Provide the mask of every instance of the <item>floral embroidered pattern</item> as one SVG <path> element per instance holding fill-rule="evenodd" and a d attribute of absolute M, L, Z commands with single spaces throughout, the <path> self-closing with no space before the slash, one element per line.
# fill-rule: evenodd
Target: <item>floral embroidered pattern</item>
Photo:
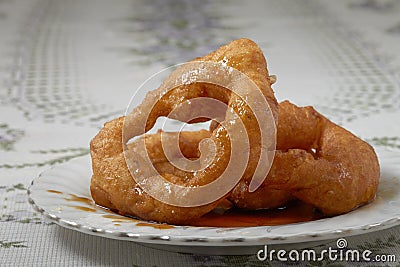
<path fill-rule="evenodd" d="M 2 123 L 0 125 L 0 150 L 11 151 L 9 150 L 14 150 L 14 144 L 24 136 L 24 131 L 19 129 L 15 129 L 11 128 L 8 124 Z"/>
<path fill-rule="evenodd" d="M 162 63 L 167 66 L 187 61 L 196 56 L 206 54 L 214 50 L 221 45 L 233 39 L 237 38 L 234 33 L 233 28 L 225 25 L 222 22 L 223 15 L 213 8 L 213 2 L 208 0 L 197 2 L 186 0 L 158 0 L 149 2 L 143 0 L 136 4 L 131 16 L 122 19 L 114 23 L 114 27 L 117 27 L 122 35 L 134 38 L 130 47 L 121 48 L 127 55 L 130 53 L 134 55 L 135 64 L 147 65 L 155 63 Z M 134 41 L 140 38 L 140 42 Z"/>
<path fill-rule="evenodd" d="M 0 248 L 27 248 L 28 246 L 24 244 L 27 241 L 12 241 L 0 240 Z"/>
<path fill-rule="evenodd" d="M 21 183 L 8 186 L 0 186 L 0 222 L 12 222 L 28 224 L 38 224 L 51 225 L 55 223 L 44 221 L 41 216 L 30 208 L 26 210 L 27 204 L 27 188 Z"/>

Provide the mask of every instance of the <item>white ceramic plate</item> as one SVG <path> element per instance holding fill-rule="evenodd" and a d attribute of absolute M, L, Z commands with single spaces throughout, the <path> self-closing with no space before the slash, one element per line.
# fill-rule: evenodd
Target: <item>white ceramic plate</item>
<path fill-rule="evenodd" d="M 95 206 L 91 200 L 89 188 L 91 176 L 91 164 L 89 156 L 81 157 L 48 170 L 43 173 L 33 181 L 28 191 L 30 202 L 34 208 L 59 225 L 89 234 L 115 239 L 134 241 L 154 246 L 158 245 L 165 249 L 184 251 L 200 251 L 206 247 L 229 247 L 234 254 L 240 254 L 239 247 L 259 246 L 265 244 L 278 244 L 319 241 L 352 235 L 361 234 L 391 227 L 400 223 L 400 156 L 398 152 L 381 149 L 378 153 L 381 165 L 381 180 L 376 200 L 372 203 L 347 214 L 331 218 L 302 223 L 274 226 L 228 228 L 208 227 L 176 226 L 159 229 L 157 224 L 144 226 L 147 222 L 130 220 L 122 216 L 117 215 Z M 196 245 L 200 250 L 194 249 Z"/>

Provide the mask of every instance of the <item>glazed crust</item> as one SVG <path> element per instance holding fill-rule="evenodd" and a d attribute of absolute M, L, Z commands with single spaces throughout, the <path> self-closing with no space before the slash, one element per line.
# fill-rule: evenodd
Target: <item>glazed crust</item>
<path fill-rule="evenodd" d="M 205 56 L 193 61 L 221 62 L 242 72 L 255 83 L 269 105 L 273 118 L 278 119 L 277 130 L 277 148 L 271 169 L 261 187 L 252 193 L 248 192 L 250 182 L 255 172 L 261 153 L 261 136 L 259 122 L 248 104 L 239 96 L 231 93 L 216 85 L 201 83 L 185 84 L 165 93 L 160 88 L 149 93 L 143 102 L 127 117 L 121 117 L 108 122 L 93 139 L 90 145 L 93 174 L 90 187 L 92 196 L 96 203 L 125 215 L 135 216 L 145 220 L 186 225 L 212 210 L 220 203 L 229 199 L 239 208 L 258 209 L 281 207 L 294 198 L 313 205 L 326 215 L 335 215 L 345 213 L 373 200 L 376 194 L 380 173 L 378 159 L 372 147 L 348 131 L 330 121 L 311 107 L 298 107 L 286 101 L 278 105 L 271 87 L 274 80 L 269 75 L 265 59 L 259 47 L 253 42 L 247 39 L 239 39 Z M 238 114 L 238 119 L 244 124 L 249 140 L 249 161 L 239 182 L 232 191 L 219 199 L 205 205 L 192 207 L 180 207 L 167 204 L 153 198 L 138 185 L 127 166 L 123 147 L 126 140 L 146 132 L 153 127 L 158 117 L 169 116 L 170 112 L 193 98 L 206 97 L 221 101 Z M 212 123 L 210 131 L 180 132 L 179 144 L 184 158 L 195 159 L 200 158 L 199 143 L 206 138 L 212 140 L 216 147 L 215 156 L 210 164 L 196 173 L 179 170 L 168 161 L 162 149 L 161 135 L 165 134 L 167 143 L 170 136 L 166 133 L 148 134 L 144 136 L 147 153 L 155 169 L 167 180 L 175 184 L 193 187 L 207 184 L 219 178 L 228 165 L 231 155 L 231 142 L 228 131 L 222 124 Z M 158 99 L 145 122 L 144 132 L 137 134 L 134 123 L 143 120 L 141 114 L 146 111 L 152 99 Z M 127 151 L 133 151 L 138 143 L 134 142 L 127 146 Z M 188 123 L 203 121 L 199 119 Z M 174 78 L 173 75 L 165 83 Z"/>
<path fill-rule="evenodd" d="M 92 164 L 93 174 L 90 187 L 91 194 L 96 204 L 110 209 L 124 215 L 128 215 L 138 217 L 145 220 L 181 224 L 186 223 L 195 218 L 201 216 L 200 213 L 206 213 L 215 207 L 219 203 L 214 203 L 205 206 L 193 208 L 176 207 L 159 202 L 146 193 L 142 189 L 134 180 L 129 171 L 123 154 L 122 143 L 122 132 L 124 117 L 120 117 L 110 122 L 106 123 L 104 127 L 92 141 L 90 147 L 92 159 Z M 167 163 L 164 155 L 161 149 L 161 132 L 155 134 L 146 136 L 147 151 L 155 166 L 160 173 L 165 175 L 165 178 L 175 183 L 184 182 L 187 173 L 181 172 Z M 191 158 L 199 157 L 198 144 L 202 139 L 209 137 L 209 132 L 204 130 L 196 132 L 180 132 L 180 147 L 184 147 L 183 152 L 184 156 Z M 130 149 L 136 144 L 132 143 Z"/>
<path fill-rule="evenodd" d="M 250 145 L 250 160 L 244 174 L 245 177 L 251 177 L 255 171 L 260 153 L 260 130 L 253 112 L 243 99 L 218 86 L 202 83 L 194 83 L 180 86 L 166 93 L 159 89 L 149 93 L 143 102 L 129 115 L 129 119 L 121 117 L 105 124 L 104 128 L 97 134 L 91 142 L 91 150 L 93 174 L 91 185 L 91 192 L 94 199 L 97 204 L 116 210 L 120 213 L 139 217 L 146 220 L 176 224 L 186 224 L 192 220 L 199 217 L 215 208 L 226 196 L 206 205 L 187 208 L 168 205 L 151 197 L 138 186 L 128 170 L 124 157 L 122 139 L 127 140 L 137 135 L 134 124 L 143 119 L 141 115 L 153 99 L 159 99 L 152 108 L 149 116 L 146 121 L 145 132 L 153 127 L 158 117 L 163 116 L 168 116 L 172 110 L 193 98 L 204 97 L 216 99 L 225 103 L 239 115 L 238 119 L 242 121 L 249 135 Z M 203 57 L 193 60 L 198 61 L 224 62 L 227 66 L 232 67 L 242 72 L 254 82 L 268 103 L 273 117 L 277 117 L 278 105 L 273 93 L 265 59 L 263 53 L 255 43 L 247 39 L 238 39 Z M 168 172 L 164 171 L 163 177 L 175 183 L 191 187 L 207 184 L 219 178 L 228 164 L 230 157 L 230 139 L 228 133 L 224 127 L 218 125 L 214 131 L 209 135 L 216 147 L 216 153 L 213 161 L 208 167 L 197 172 L 195 176 L 190 177 L 186 174 L 181 178 L 181 173 L 170 168 Z M 193 147 L 203 134 L 197 133 L 193 136 L 187 134 L 180 147 Z M 150 146 L 156 150 L 157 142 L 152 142 Z M 152 135 L 149 139 L 157 139 L 157 135 Z M 164 83 L 174 78 L 173 74 Z"/>
<path fill-rule="evenodd" d="M 262 186 L 253 193 L 248 193 L 248 185 L 242 180 L 233 191 L 230 199 L 239 207 L 252 209 L 267 208 L 281 206 L 294 197 L 302 201 L 313 205 L 326 215 L 336 215 L 348 212 L 371 201 L 375 198 L 380 176 L 380 169 L 378 160 L 373 148 L 368 144 L 348 131 L 330 121 L 311 107 L 299 107 L 285 100 L 279 106 L 279 118 L 277 140 L 277 150 L 272 167 Z"/>

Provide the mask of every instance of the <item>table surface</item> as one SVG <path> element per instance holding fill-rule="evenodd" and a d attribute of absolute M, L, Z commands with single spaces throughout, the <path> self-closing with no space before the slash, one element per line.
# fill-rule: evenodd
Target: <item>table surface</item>
<path fill-rule="evenodd" d="M 278 81 L 274 88 L 278 100 L 288 99 L 300 105 L 313 105 L 332 120 L 344 126 L 376 146 L 386 147 L 394 153 L 400 152 L 400 1 L 393 0 L 315 1 L 311 0 L 293 1 L 258 1 L 120 0 L 116 1 L 96 0 L 0 0 L 0 206 L 0 266 L 247 266 L 290 265 L 294 262 L 260 262 L 255 255 L 220 256 L 185 254 L 153 249 L 136 243 L 91 236 L 61 227 L 43 218 L 27 203 L 27 190 L 32 180 L 42 171 L 88 153 L 88 143 L 105 121 L 123 114 L 133 93 L 145 79 L 164 68 L 207 53 L 236 38 L 247 37 L 257 42 L 266 54 L 270 72 L 277 75 Z M 396 255 L 395 262 L 378 263 L 395 267 L 400 265 L 400 225 L 368 234 L 346 237 L 348 248 L 361 250 L 369 248 L 376 255 Z M 324 262 L 299 262 L 305 266 L 321 265 L 344 266 L 350 263 L 325 260 Z M 333 244 L 334 240 L 329 240 L 314 249 L 318 251 Z"/>

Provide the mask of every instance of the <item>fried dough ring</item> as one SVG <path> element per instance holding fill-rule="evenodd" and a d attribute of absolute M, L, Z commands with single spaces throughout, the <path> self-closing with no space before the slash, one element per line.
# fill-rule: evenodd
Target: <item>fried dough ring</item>
<path fill-rule="evenodd" d="M 217 206 L 219 200 L 207 205 L 192 207 L 179 207 L 166 204 L 151 197 L 136 184 L 127 167 L 123 152 L 122 131 L 125 118 L 121 117 L 106 124 L 96 137 L 91 141 L 91 149 L 93 176 L 91 183 L 91 191 L 93 198 L 97 204 L 104 206 L 123 214 L 137 216 L 143 219 L 174 224 L 184 224 L 207 213 Z M 250 150 L 249 163 L 245 171 L 244 177 L 251 177 L 255 171 L 260 153 L 260 132 L 254 114 L 241 98 L 234 94 L 229 94 L 222 88 L 209 84 L 195 83 L 178 87 L 164 95 L 157 89 L 147 95 L 143 103 L 136 108 L 126 126 L 123 139 L 129 139 L 133 137 L 134 125 L 130 125 L 129 122 L 135 123 L 136 119 L 140 120 L 140 114 L 148 101 L 155 98 L 160 99 L 153 108 L 147 121 L 145 131 L 147 131 L 153 127 L 158 117 L 167 116 L 176 107 L 193 98 L 202 97 L 210 97 L 224 102 L 237 113 L 245 126 L 249 136 Z M 247 39 L 241 39 L 232 42 L 201 58 L 194 59 L 197 61 L 206 61 L 219 62 L 224 60 L 226 65 L 236 69 L 247 75 L 257 86 L 269 104 L 272 114 L 276 118 L 278 109 L 276 100 L 273 93 L 265 59 L 262 52 L 255 43 Z M 185 185 L 194 186 L 206 184 L 218 178 L 223 172 L 228 163 L 230 155 L 230 144 L 229 137 L 225 129 L 219 125 L 211 134 L 211 138 L 216 146 L 216 155 L 213 162 L 205 169 L 196 173 L 196 177 L 192 179 L 183 179 L 173 174 L 163 174 L 171 181 Z"/>
<path fill-rule="evenodd" d="M 279 117 L 277 139 L 277 151 L 270 171 L 262 186 L 253 193 L 248 193 L 248 181 L 244 180 L 239 182 L 238 186 L 232 191 L 231 199 L 238 207 L 254 209 L 274 207 L 285 204 L 292 196 L 315 206 L 323 213 L 327 215 L 336 215 L 348 212 L 373 200 L 376 193 L 380 175 L 379 163 L 376 154 L 371 146 L 348 131 L 330 121 L 311 107 L 298 107 L 285 100 L 279 106 Z"/>
<path fill-rule="evenodd" d="M 110 122 L 107 122 L 104 127 L 91 142 L 91 147 L 93 174 L 90 188 L 92 197 L 97 204 L 118 212 L 121 214 L 135 216 L 148 220 L 175 223 L 184 223 L 207 212 L 217 204 L 216 202 L 209 206 L 197 207 L 196 209 L 188 208 L 178 208 L 160 203 L 145 192 L 142 189 L 132 178 L 126 164 L 122 149 L 122 132 L 124 117 L 120 117 Z M 195 158 L 199 157 L 198 144 L 202 139 L 209 137 L 209 132 L 204 130 L 195 132 L 181 132 L 179 140 L 183 155 L 188 158 Z M 161 132 L 153 135 L 145 135 L 145 140 L 149 155 L 156 167 L 161 174 L 165 174 L 162 167 L 157 167 L 158 164 L 163 164 L 166 160 L 161 147 Z M 173 168 L 167 168 L 166 172 L 170 172 L 170 176 L 164 177 L 172 182 L 177 183 L 184 181 L 185 174 L 179 173 Z M 129 149 L 135 147 L 135 142 L 129 145 Z"/>

